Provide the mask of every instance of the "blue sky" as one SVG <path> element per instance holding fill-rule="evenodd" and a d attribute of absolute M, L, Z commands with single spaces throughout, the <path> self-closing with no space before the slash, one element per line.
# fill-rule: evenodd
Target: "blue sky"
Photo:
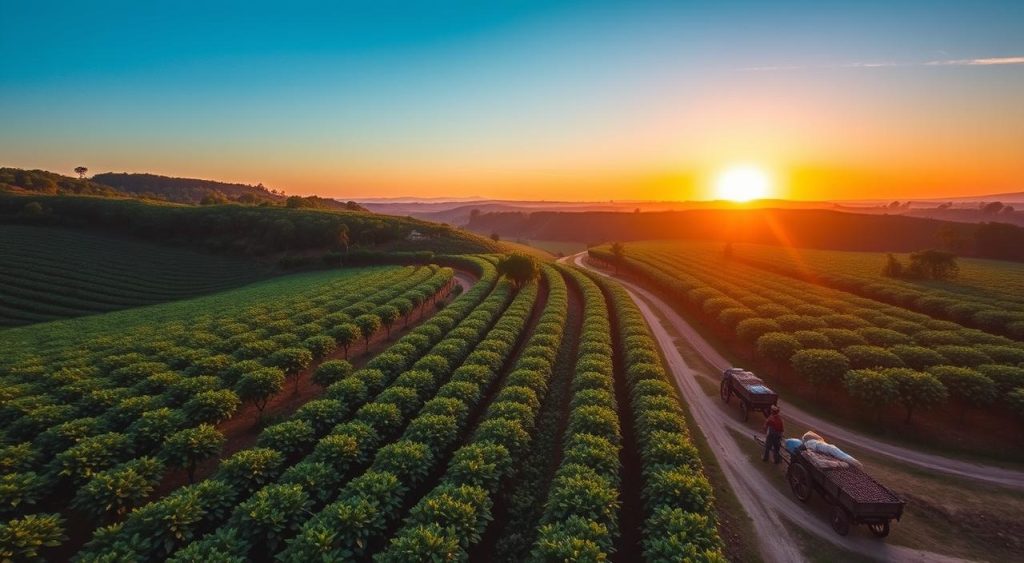
<path fill-rule="evenodd" d="M 0 57 L 0 164 L 65 172 L 82 163 L 94 171 L 143 171 L 263 183 L 296 192 L 343 196 L 552 194 L 568 198 L 673 197 L 700 197 L 697 179 L 734 160 L 757 161 L 785 176 L 822 178 L 795 195 L 810 197 L 831 188 L 951 192 L 1012 188 L 1022 170 L 1010 153 L 1024 138 L 1024 65 L 1013 62 L 1024 55 L 1024 2 L 858 2 L 853 9 L 815 2 L 600 2 L 396 3 L 300 2 L 0 2 L 4 19 Z M 948 160 L 959 146 L 965 159 L 986 162 L 987 177 L 927 163 Z M 937 179 L 921 184 L 903 178 L 910 175 Z"/>

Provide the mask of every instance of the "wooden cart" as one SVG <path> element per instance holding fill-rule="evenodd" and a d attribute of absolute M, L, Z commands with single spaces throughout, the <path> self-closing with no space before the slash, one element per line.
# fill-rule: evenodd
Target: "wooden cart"
<path fill-rule="evenodd" d="M 728 404 L 733 394 L 739 398 L 742 420 L 747 422 L 750 411 L 761 411 L 766 418 L 770 415 L 770 408 L 778 403 L 778 395 L 765 385 L 763 381 L 752 373 L 740 368 L 731 368 L 724 370 L 720 386 L 720 394 L 723 401 Z"/>
<path fill-rule="evenodd" d="M 901 519 L 905 502 L 889 489 L 877 482 L 861 469 L 853 465 L 843 468 L 822 469 L 809 460 L 804 450 L 798 450 L 789 456 L 787 479 L 795 496 L 803 502 L 809 501 L 812 491 L 817 491 L 832 507 L 830 521 L 833 528 L 840 535 L 848 535 L 851 525 L 866 524 L 873 535 L 882 538 L 889 534 L 891 521 Z"/>

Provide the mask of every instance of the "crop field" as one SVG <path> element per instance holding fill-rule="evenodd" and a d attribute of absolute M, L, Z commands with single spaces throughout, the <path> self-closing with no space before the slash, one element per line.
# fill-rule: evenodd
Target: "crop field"
<path fill-rule="evenodd" d="M 93 314 L 181 299 L 219 291 L 253 282 L 267 275 L 268 267 L 237 258 L 213 257 L 185 250 L 60 229 L 11 225 L 0 225 L 0 316 L 0 328 Z M 53 262 L 52 256 L 61 256 L 60 262 Z"/>
<path fill-rule="evenodd" d="M 479 282 L 427 318 L 423 311 L 453 286 L 453 269 L 436 266 L 359 268 L 283 277 L 200 298 L 6 330 L 0 336 L 7 353 L 0 359 L 2 435 L 0 504 L 7 522 L 0 527 L 0 556 L 13 559 L 45 558 L 85 561 L 357 560 L 466 559 L 482 548 L 499 560 L 603 559 L 616 552 L 627 559 L 674 560 L 678 553 L 722 561 L 713 497 L 673 388 L 667 381 L 658 352 L 639 312 L 618 286 L 569 268 L 543 265 L 540 279 L 519 287 L 497 274 L 494 257 L 464 257 L 448 261 L 476 274 Z M 290 414 L 259 425 L 254 443 L 225 455 L 224 425 L 245 411 L 260 416 L 271 397 L 289 393 L 304 374 L 323 391 Z M 355 367 L 348 361 L 377 337 L 410 323 L 415 326 Z M 170 474 L 188 475 L 184 485 L 168 488 Z M 197 466 L 211 459 L 214 469 L 198 475 Z M 539 472 L 523 461 L 544 458 Z"/>
<path fill-rule="evenodd" d="M 726 257 L 720 245 L 672 243 L 643 243 L 626 245 L 622 266 L 672 298 L 674 304 L 694 312 L 743 351 L 751 352 L 768 372 L 793 373 L 817 392 L 839 393 L 879 414 L 885 409 L 898 409 L 908 423 L 915 412 L 930 409 L 937 412 L 936 420 L 950 430 L 964 423 L 964 414 L 971 410 L 1009 421 L 1006 432 L 1013 432 L 1014 422 L 1024 416 L 1024 344 L 1007 337 L 936 318 L 915 311 L 778 274 Z M 592 255 L 610 262 L 618 261 L 607 248 L 592 250 Z"/>
<path fill-rule="evenodd" d="M 180 467 L 192 472 L 197 461 L 214 456 L 224 439 L 215 426 L 233 416 L 245 402 L 264 407 L 268 399 L 310 366 L 366 339 L 420 309 L 420 305 L 452 286 L 452 269 L 435 267 L 409 268 L 386 267 L 331 272 L 280 279 L 207 297 L 138 309 L 7 330 L 0 337 L 6 353 L 2 359 L 2 420 L 3 509 L 14 525 L 49 535 L 47 543 L 60 543 L 58 516 L 38 514 L 52 507 L 71 508 L 99 522 L 119 515 L 148 496 L 169 468 Z M 315 417 L 324 405 L 307 405 L 301 416 Z M 348 363 L 327 361 L 341 374 Z"/>
<path fill-rule="evenodd" d="M 959 273 L 955 279 L 914 281 L 886 277 L 881 274 L 886 254 L 797 249 L 755 245 L 733 245 L 733 258 L 756 267 L 814 282 L 973 327 L 1024 340 L 1024 264 L 974 259 L 958 259 Z M 906 262 L 906 256 L 897 256 Z"/>

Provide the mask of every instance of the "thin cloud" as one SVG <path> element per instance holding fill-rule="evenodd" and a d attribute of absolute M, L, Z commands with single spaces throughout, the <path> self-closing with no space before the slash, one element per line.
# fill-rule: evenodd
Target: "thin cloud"
<path fill-rule="evenodd" d="M 927 66 L 986 66 L 1009 65 L 1024 65 L 1024 56 L 980 58 L 970 59 L 947 59 L 913 63 L 885 62 L 854 62 L 834 64 L 812 65 L 789 65 L 742 67 L 740 71 L 775 71 L 848 68 L 903 68 Z"/>
<path fill-rule="evenodd" d="M 1004 65 L 1019 65 L 1024 64 L 1024 56 L 1016 56 L 1012 57 L 981 58 L 971 59 L 961 59 L 932 61 L 925 63 L 928 66 L 981 66 Z"/>

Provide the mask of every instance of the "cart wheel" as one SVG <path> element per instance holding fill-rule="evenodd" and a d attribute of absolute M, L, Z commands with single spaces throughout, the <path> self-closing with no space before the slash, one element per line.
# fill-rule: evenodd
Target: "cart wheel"
<path fill-rule="evenodd" d="M 803 502 L 807 502 L 811 495 L 812 490 L 808 473 L 805 467 L 794 461 L 791 461 L 787 473 L 787 477 L 794 495 L 798 499 Z"/>
<path fill-rule="evenodd" d="M 834 507 L 831 517 L 831 524 L 834 530 L 837 533 L 842 536 L 846 536 L 849 532 L 850 528 L 850 520 L 848 515 L 842 507 L 838 505 Z"/>
<path fill-rule="evenodd" d="M 741 400 L 741 414 L 743 422 L 748 422 L 750 413 L 750 408 L 748 404 L 745 400 Z"/>
<path fill-rule="evenodd" d="M 730 400 L 731 394 L 731 389 L 727 380 L 722 380 L 720 387 L 720 395 L 723 401 L 728 404 Z"/>
<path fill-rule="evenodd" d="M 883 523 L 879 523 L 869 524 L 868 527 L 872 534 L 879 538 L 883 538 L 888 536 L 890 532 L 890 521 L 886 521 Z"/>

